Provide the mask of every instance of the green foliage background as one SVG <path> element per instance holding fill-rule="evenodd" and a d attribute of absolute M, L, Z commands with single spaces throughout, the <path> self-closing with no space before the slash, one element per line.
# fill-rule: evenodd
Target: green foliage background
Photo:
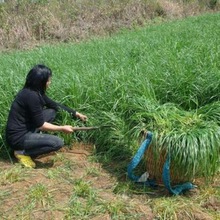
<path fill-rule="evenodd" d="M 74 138 L 94 143 L 98 151 L 110 155 L 114 158 L 120 158 L 131 157 L 139 146 L 141 133 L 146 130 L 153 132 L 154 136 L 153 142 L 157 151 L 165 150 L 170 152 L 178 170 L 182 170 L 189 178 L 196 175 L 202 175 L 211 176 L 219 170 L 219 155 L 220 147 L 219 143 L 220 133 L 219 127 L 220 119 L 219 114 L 220 104 L 219 99 L 220 89 L 219 85 L 220 31 L 220 14 L 217 13 L 188 18 L 181 21 L 174 21 L 131 31 L 122 31 L 111 38 L 95 39 L 82 43 L 62 44 L 58 46 L 44 45 L 28 51 L 17 51 L 0 54 L 0 60 L 1 86 L 0 91 L 1 103 L 1 132 L 2 136 L 1 149 L 5 150 L 4 137 L 4 129 L 9 108 L 14 96 L 23 85 L 27 73 L 32 66 L 38 63 L 43 63 L 51 68 L 53 72 L 53 78 L 52 85 L 48 93 L 50 97 L 89 116 L 88 125 L 110 125 L 109 129 L 88 133 L 79 134 Z M 81 125 L 79 121 L 74 121 L 65 114 L 61 114 L 59 120 L 64 119 L 66 123 Z M 64 136 L 67 144 L 71 144 L 72 137 Z"/>

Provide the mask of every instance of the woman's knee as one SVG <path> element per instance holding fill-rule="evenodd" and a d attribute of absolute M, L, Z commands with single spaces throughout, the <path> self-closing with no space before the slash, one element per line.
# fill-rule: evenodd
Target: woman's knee
<path fill-rule="evenodd" d="M 62 147 L 64 146 L 64 140 L 56 136 L 54 136 L 53 140 L 51 140 L 52 147 L 57 150 L 58 150 Z"/>

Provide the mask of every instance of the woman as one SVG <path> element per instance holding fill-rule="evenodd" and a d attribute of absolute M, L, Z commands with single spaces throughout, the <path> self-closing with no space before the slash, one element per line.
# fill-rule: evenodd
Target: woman
<path fill-rule="evenodd" d="M 70 125 L 58 125 L 52 124 L 53 120 L 55 119 L 56 113 L 60 108 L 63 109 L 71 114 L 75 117 L 80 119 L 83 121 L 87 120 L 87 116 L 60 104 L 50 99 L 45 93 L 51 82 L 52 72 L 49 68 L 43 65 L 37 65 L 31 69 L 27 75 L 25 84 L 22 90 L 18 92 L 16 97 L 12 104 L 9 114 L 6 129 L 6 140 L 10 147 L 14 150 L 14 154 L 18 161 L 24 165 L 24 166 L 33 168 L 36 166 L 32 158 L 50 152 L 59 150 L 64 145 L 64 141 L 60 138 L 54 135 L 41 133 L 41 131 L 57 131 L 67 133 L 72 133 L 75 129 Z"/>

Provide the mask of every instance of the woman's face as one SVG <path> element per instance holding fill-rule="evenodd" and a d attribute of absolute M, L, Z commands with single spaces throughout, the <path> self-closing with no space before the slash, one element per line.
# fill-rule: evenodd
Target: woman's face
<path fill-rule="evenodd" d="M 51 80 L 51 77 L 49 77 L 47 82 L 46 85 L 46 89 L 50 86 L 52 78 Z"/>

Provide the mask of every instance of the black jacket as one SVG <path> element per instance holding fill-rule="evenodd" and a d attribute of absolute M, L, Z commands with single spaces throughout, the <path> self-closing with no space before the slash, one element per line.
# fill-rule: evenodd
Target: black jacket
<path fill-rule="evenodd" d="M 60 108 L 64 109 L 70 113 L 75 116 L 76 111 L 71 109 L 52 100 L 44 94 L 42 96 L 39 92 L 31 90 L 27 88 L 23 88 L 17 95 L 11 106 L 6 127 L 6 140 L 12 149 L 23 149 L 24 135 L 30 131 L 34 131 L 35 129 L 40 127 L 44 124 L 43 111 L 44 107 L 55 109 L 56 111 Z"/>

